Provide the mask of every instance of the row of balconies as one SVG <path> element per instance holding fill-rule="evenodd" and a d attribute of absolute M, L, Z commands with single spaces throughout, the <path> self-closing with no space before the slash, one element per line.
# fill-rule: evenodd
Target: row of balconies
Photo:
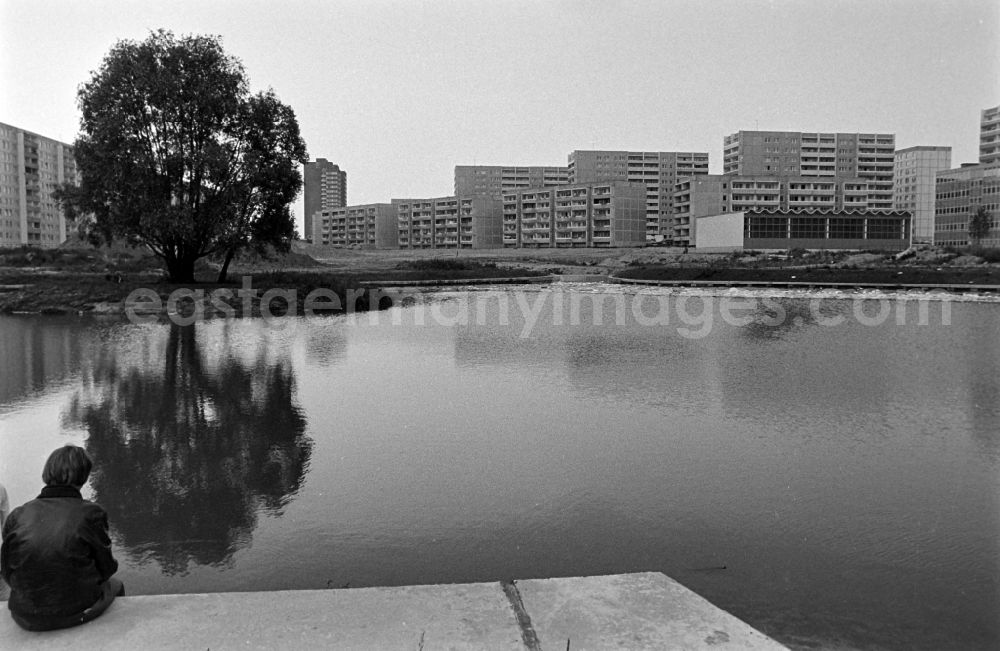
<path fill-rule="evenodd" d="M 835 185 L 830 183 L 809 183 L 801 184 L 793 183 L 789 185 L 789 191 L 805 191 L 805 190 L 817 192 L 835 192 Z"/>
<path fill-rule="evenodd" d="M 780 195 L 780 190 L 777 189 L 769 191 L 765 189 L 756 189 L 752 188 L 746 191 L 741 191 L 734 189 L 732 192 L 732 196 L 734 200 L 767 200 L 776 197 Z"/>

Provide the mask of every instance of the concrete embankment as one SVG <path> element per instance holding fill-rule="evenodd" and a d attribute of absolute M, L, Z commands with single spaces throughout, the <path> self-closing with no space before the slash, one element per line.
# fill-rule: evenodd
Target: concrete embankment
<path fill-rule="evenodd" d="M 554 276 L 547 275 L 543 276 L 506 277 L 486 278 L 471 278 L 424 280 L 369 280 L 359 281 L 358 285 L 365 288 L 414 287 L 427 287 L 450 286 L 509 284 L 543 284 L 552 282 Z"/>
<path fill-rule="evenodd" d="M 865 290 L 869 289 L 893 291 L 906 290 L 942 291 L 959 293 L 970 292 L 981 292 L 996 293 L 1000 292 L 1000 285 L 968 284 L 943 284 L 925 283 L 917 284 L 895 283 L 841 282 L 809 281 L 787 281 L 775 280 L 771 281 L 707 280 L 679 280 L 633 279 L 612 276 L 608 281 L 619 284 L 682 287 L 726 288 L 773 288 L 796 289 L 817 289 L 821 288 L 851 290 Z"/>
<path fill-rule="evenodd" d="M 486 649 L 533 650 L 636 649 L 784 649 L 781 645 L 661 573 L 634 574 L 517 581 L 513 582 L 350 589 L 120 597 L 101 618 L 78 628 L 35 634 L 19 629 L 9 617 L 0 617 L 0 648 L 7 649 L 221 649 Z"/>

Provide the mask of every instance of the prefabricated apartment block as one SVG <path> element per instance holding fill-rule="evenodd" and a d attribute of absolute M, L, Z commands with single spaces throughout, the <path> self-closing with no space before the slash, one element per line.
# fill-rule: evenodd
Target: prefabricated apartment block
<path fill-rule="evenodd" d="M 666 235 L 668 240 L 673 231 L 673 194 L 675 182 L 683 178 L 708 174 L 709 156 L 708 152 L 670 152 L 590 150 L 574 150 L 568 156 L 569 182 L 573 184 L 618 181 L 639 182 L 645 184 L 646 190 L 644 203 L 645 217 L 645 240 L 652 241 L 660 235 Z"/>
<path fill-rule="evenodd" d="M 893 175 L 895 159 L 895 135 L 886 133 L 818 133 L 767 131 L 740 131 L 724 138 L 724 173 L 748 176 L 795 176 L 857 178 L 865 180 L 868 185 L 868 208 L 872 210 L 893 210 Z"/>
<path fill-rule="evenodd" d="M 1000 161 L 983 164 L 967 164 L 955 169 L 938 171 L 936 177 L 935 222 L 934 243 L 939 245 L 964 246 L 974 243 L 969 239 L 968 224 L 972 217 L 981 206 L 990 213 L 990 230 L 979 243 L 982 247 L 1000 247 Z"/>
<path fill-rule="evenodd" d="M 567 167 L 551 166 L 464 166 L 460 165 L 454 167 L 454 187 L 455 195 L 464 197 L 483 196 L 500 201 L 502 193 L 524 188 L 563 185 L 569 182 L 569 171 Z"/>
<path fill-rule="evenodd" d="M 483 196 L 450 196 L 438 198 L 418 199 L 391 199 L 396 212 L 396 223 L 398 246 L 403 249 L 431 248 L 438 249 L 488 249 L 501 247 L 501 224 L 502 214 L 500 201 Z"/>
<path fill-rule="evenodd" d="M 383 249 L 397 248 L 397 220 L 395 207 L 391 204 L 375 203 L 320 211 L 314 215 L 314 243 L 336 246 L 348 246 Z"/>
<path fill-rule="evenodd" d="M 575 184 L 549 188 L 534 188 L 503 193 L 503 247 L 623 247 L 642 246 L 646 240 L 646 187 L 643 183 L 613 182 L 605 183 Z"/>
<path fill-rule="evenodd" d="M 64 182 L 79 183 L 80 179 L 73 154 L 73 148 L 67 144 L 5 124 L 0 123 L 0 246 L 30 245 L 55 248 L 67 239 L 67 223 L 63 212 L 52 192 Z"/>

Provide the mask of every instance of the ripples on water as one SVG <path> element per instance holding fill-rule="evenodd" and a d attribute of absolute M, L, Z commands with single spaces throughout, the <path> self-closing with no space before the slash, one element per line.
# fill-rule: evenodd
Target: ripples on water
<path fill-rule="evenodd" d="M 122 575 L 133 594 L 407 584 L 660 570 L 788 644 L 879 648 L 995 648 L 1000 564 L 1000 313 L 996 296 L 950 295 L 949 326 L 934 293 L 865 292 L 858 308 L 839 291 L 694 289 L 567 284 L 497 289 L 479 287 L 422 294 L 424 325 L 416 321 L 422 305 L 347 318 L 287 319 L 273 329 L 260 320 L 206 322 L 193 328 L 104 324 L 74 320 L 0 318 L 0 351 L 8 365 L 0 385 L 0 472 L 15 504 L 34 496 L 44 455 L 65 440 L 86 444 L 98 464 L 88 491 L 109 510 Z M 668 299 L 669 325 L 642 326 L 656 312 L 652 302 L 616 323 L 616 296 L 632 301 Z M 721 316 L 721 299 L 752 299 L 748 325 L 732 326 Z M 570 323 L 572 296 L 607 296 L 598 326 L 585 300 L 580 323 Z M 888 317 L 875 327 L 858 319 L 876 314 L 879 301 L 889 302 Z M 679 300 L 687 314 L 703 323 L 679 320 Z M 926 325 L 918 325 L 921 303 L 928 307 Z M 839 326 L 820 325 L 840 315 Z"/>

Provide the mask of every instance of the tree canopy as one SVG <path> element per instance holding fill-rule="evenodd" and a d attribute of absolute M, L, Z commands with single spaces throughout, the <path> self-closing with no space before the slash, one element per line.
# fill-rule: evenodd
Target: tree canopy
<path fill-rule="evenodd" d="M 989 233 L 991 229 L 991 215 L 985 206 L 979 206 L 970 218 L 967 228 L 969 240 L 972 245 L 978 246 L 981 242 Z"/>
<path fill-rule="evenodd" d="M 294 219 L 289 207 L 303 185 L 299 165 L 309 160 L 293 110 L 278 99 L 272 90 L 251 94 L 242 62 L 224 52 L 219 37 L 196 35 L 177 36 L 162 29 L 141 42 L 122 40 L 112 47 L 99 68 L 77 93 L 82 129 L 73 146 L 81 181 L 79 185 L 63 185 L 58 194 L 69 218 L 81 219 L 92 242 L 122 237 L 144 244 L 164 260 L 172 282 L 194 282 L 194 262 L 212 254 L 226 257 L 219 280 L 223 280 L 230 260 L 242 247 L 271 245 L 286 251 L 295 235 Z"/>

